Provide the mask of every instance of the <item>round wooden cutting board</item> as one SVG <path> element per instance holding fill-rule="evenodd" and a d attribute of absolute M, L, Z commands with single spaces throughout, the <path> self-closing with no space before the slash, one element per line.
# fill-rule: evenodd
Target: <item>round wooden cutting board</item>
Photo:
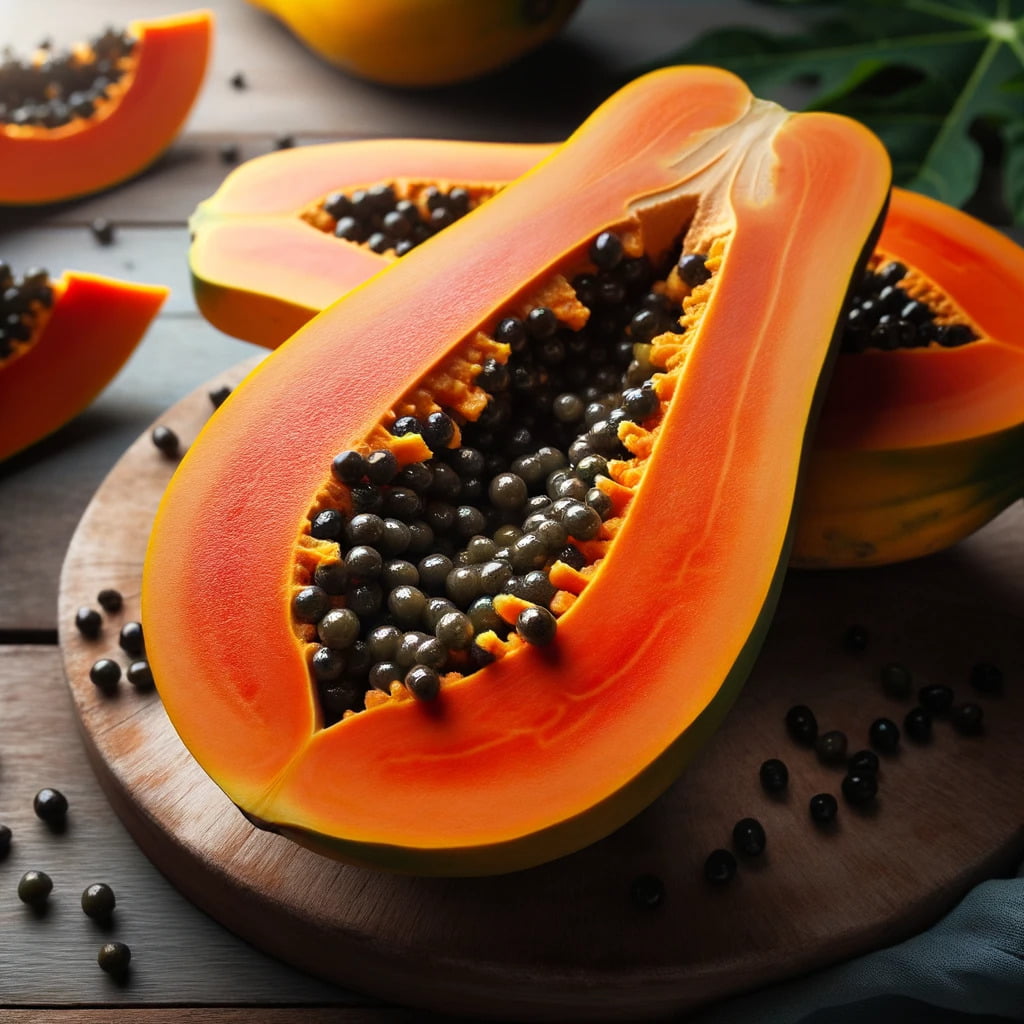
<path fill-rule="evenodd" d="M 176 463 L 156 450 L 147 433 L 130 448 L 100 488 L 78 527 L 64 564 L 59 609 L 65 669 L 88 749 L 109 798 L 145 853 L 195 903 L 254 945 L 324 978 L 402 1003 L 452 1012 L 518 1019 L 623 1019 L 678 1012 L 898 941 L 934 922 L 976 882 L 1010 868 L 1024 853 L 1024 509 L 1020 503 L 956 549 L 912 564 L 857 572 L 790 573 L 762 655 L 726 724 L 678 783 L 623 829 L 575 855 L 512 876 L 425 880 L 342 866 L 250 825 L 192 759 L 163 712 L 157 693 L 140 693 L 123 681 L 116 697 L 104 697 L 89 680 L 89 667 L 101 656 L 129 662 L 116 643 L 121 623 L 137 618 L 143 557 L 155 509 Z M 788 738 L 783 722 L 788 707 L 801 702 L 814 709 L 822 730 L 843 729 L 853 751 L 867 746 L 869 723 L 881 715 L 901 722 L 914 701 L 887 696 L 878 679 L 882 665 L 905 664 L 918 685 L 942 682 L 985 708 L 985 734 L 967 738 L 939 719 L 930 744 L 903 740 L 899 753 L 883 757 L 878 800 L 862 812 L 845 803 L 839 791 L 843 774 Z M 749 815 L 764 823 L 768 848 L 760 858 L 740 858 L 737 876 L 722 886 L 704 880 L 704 861 L 713 848 L 730 847 L 733 824 Z M 248 363 L 183 400 L 160 419 L 189 443 L 211 411 L 208 389 L 238 380 Z M 73 626 L 74 612 L 108 586 L 124 593 L 124 610 L 106 617 L 100 638 L 85 641 Z M 789 764 L 790 788 L 782 798 L 771 798 L 759 787 L 758 766 L 772 756 Z M 1006 677 L 1003 695 L 978 694 L 969 684 L 970 669 L 980 660 L 998 665 Z M 836 826 L 824 830 L 810 820 L 807 801 L 819 791 L 838 795 Z M 664 883 L 664 899 L 651 907 L 630 895 L 635 878 L 654 874 Z M 852 623 L 866 627 L 870 642 L 859 654 L 846 649 L 843 636 Z"/>

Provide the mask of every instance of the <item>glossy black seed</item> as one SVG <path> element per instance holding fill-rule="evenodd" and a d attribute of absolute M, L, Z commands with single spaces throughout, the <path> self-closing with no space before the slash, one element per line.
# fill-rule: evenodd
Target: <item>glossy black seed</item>
<path fill-rule="evenodd" d="M 438 640 L 451 650 L 464 650 L 472 641 L 474 634 L 473 626 L 469 616 L 457 611 L 445 613 L 438 621 L 435 628 L 435 633 Z"/>
<path fill-rule="evenodd" d="M 941 715 L 947 713 L 952 706 L 954 698 L 954 692 L 950 687 L 939 684 L 933 684 L 918 689 L 918 701 L 923 708 L 933 714 Z"/>
<path fill-rule="evenodd" d="M 966 324 L 950 324 L 939 327 L 937 341 L 942 347 L 957 347 L 975 340 L 976 336 L 972 330 Z"/>
<path fill-rule="evenodd" d="M 107 219 L 98 217 L 93 219 L 90 224 L 90 229 L 94 239 L 98 244 L 106 246 L 112 244 L 114 240 L 114 225 Z"/>
<path fill-rule="evenodd" d="M 93 883 L 84 889 L 81 896 L 81 906 L 84 913 L 93 920 L 104 922 L 109 920 L 115 908 L 116 898 L 112 887 L 105 883 Z"/>
<path fill-rule="evenodd" d="M 129 683 L 137 690 L 141 692 L 147 692 L 153 689 L 155 685 L 154 677 L 149 662 L 144 659 L 139 659 L 130 663 L 126 671 L 126 677 Z"/>
<path fill-rule="evenodd" d="M 691 253 L 681 255 L 678 265 L 680 277 L 689 287 L 694 288 L 710 279 L 711 273 L 706 266 L 707 255 Z"/>
<path fill-rule="evenodd" d="M 815 741 L 816 752 L 821 760 L 827 763 L 839 763 L 845 761 L 848 744 L 846 733 L 838 730 L 831 730 L 819 735 Z"/>
<path fill-rule="evenodd" d="M 844 645 L 849 651 L 856 652 L 864 651 L 868 647 L 869 635 L 867 630 L 864 626 L 857 624 L 853 624 L 847 630 L 844 636 Z"/>
<path fill-rule="evenodd" d="M 394 453 L 387 449 L 381 449 L 371 452 L 366 458 L 366 475 L 370 482 L 377 485 L 384 485 L 392 482 L 398 471 L 398 463 Z"/>
<path fill-rule="evenodd" d="M 8 855 L 10 850 L 12 839 L 12 832 L 9 826 L 0 823 L 0 860 L 5 859 Z"/>
<path fill-rule="evenodd" d="M 748 817 L 737 822 L 733 829 L 733 843 L 736 850 L 746 856 L 757 856 L 764 852 L 766 845 L 766 835 L 763 825 L 756 819 Z"/>
<path fill-rule="evenodd" d="M 384 563 L 381 570 L 380 583 L 384 589 L 389 590 L 399 586 L 417 586 L 420 582 L 419 572 L 414 564 L 402 559 L 392 559 Z"/>
<path fill-rule="evenodd" d="M 374 688 L 386 693 L 390 692 L 391 683 L 401 681 L 403 677 L 403 671 L 396 662 L 389 660 L 376 662 L 371 668 L 368 677 L 369 684 Z"/>
<path fill-rule="evenodd" d="M 176 433 L 169 427 L 162 425 L 158 425 L 151 432 L 152 443 L 165 455 L 169 457 L 177 457 L 180 451 L 180 442 Z"/>
<path fill-rule="evenodd" d="M 114 693 L 117 689 L 121 674 L 121 667 L 115 660 L 104 658 L 95 662 L 90 669 L 90 679 L 95 686 L 102 691 L 109 694 Z"/>
<path fill-rule="evenodd" d="M 328 593 L 322 588 L 318 586 L 308 586 L 298 591 L 292 599 L 292 613 L 299 621 L 313 624 L 318 622 L 330 610 L 331 602 Z"/>
<path fill-rule="evenodd" d="M 310 534 L 313 538 L 327 540 L 336 540 L 341 536 L 344 520 L 340 512 L 333 509 L 327 509 L 318 513 L 313 519 L 310 526 Z"/>
<path fill-rule="evenodd" d="M 350 580 L 364 582 L 377 579 L 380 575 L 383 567 L 383 561 L 379 551 L 374 547 L 367 545 L 358 545 L 349 549 L 344 556 L 344 564 Z"/>
<path fill-rule="evenodd" d="M 841 785 L 843 796 L 851 805 L 862 806 L 870 802 L 876 797 L 878 789 L 878 781 L 876 773 L 868 771 L 862 772 L 851 772 L 844 777 Z"/>
<path fill-rule="evenodd" d="M 884 717 L 875 720 L 871 725 L 869 731 L 869 741 L 873 748 L 884 753 L 892 753 L 898 749 L 900 741 L 900 731 L 896 723 L 889 719 Z"/>
<path fill-rule="evenodd" d="M 342 483 L 350 485 L 356 484 L 365 477 L 367 469 L 365 459 L 362 454 L 354 450 L 346 450 L 336 455 L 332 462 L 332 471 L 335 477 Z"/>
<path fill-rule="evenodd" d="M 97 601 L 104 610 L 109 613 L 115 613 L 121 609 L 123 604 L 123 599 L 121 593 L 115 589 L 107 588 L 100 591 L 97 596 Z"/>
<path fill-rule="evenodd" d="M 817 736 L 818 728 L 817 721 L 811 709 L 803 705 L 797 705 L 790 708 L 785 717 L 785 724 L 792 739 L 804 746 L 813 746 Z"/>
<path fill-rule="evenodd" d="M 333 609 L 326 613 L 320 621 L 317 627 L 317 633 L 321 643 L 335 650 L 343 650 L 351 646 L 358 638 L 361 626 L 358 615 L 350 607 Z"/>
<path fill-rule="evenodd" d="M 525 326 L 519 318 L 509 317 L 500 321 L 495 330 L 495 339 L 499 342 L 509 345 L 513 352 L 520 351 L 527 341 L 527 335 Z"/>
<path fill-rule="evenodd" d="M 417 646 L 415 654 L 415 663 L 427 666 L 437 671 L 443 668 L 448 658 L 448 649 L 442 641 L 435 637 L 428 637 Z"/>
<path fill-rule="evenodd" d="M 244 72 L 238 71 L 230 79 L 231 86 L 237 90 L 244 90 L 248 84 Z"/>
<path fill-rule="evenodd" d="M 434 530 L 425 522 L 421 520 L 408 524 L 409 534 L 408 552 L 415 556 L 421 556 L 429 551 L 435 543 Z"/>
<path fill-rule="evenodd" d="M 809 804 L 809 812 L 813 821 L 818 824 L 829 824 L 835 819 L 838 809 L 838 803 L 835 797 L 829 793 L 820 793 L 811 797 Z"/>
<path fill-rule="evenodd" d="M 1002 670 L 994 664 L 984 662 L 980 662 L 971 667 L 969 678 L 970 685 L 980 692 L 988 694 L 1002 693 L 1004 680 Z"/>
<path fill-rule="evenodd" d="M 652 909 L 660 905 L 664 901 L 665 890 L 663 881 L 656 875 L 645 873 L 634 878 L 630 885 L 630 900 L 639 907 L 647 909 Z"/>
<path fill-rule="evenodd" d="M 406 674 L 404 680 L 406 686 L 413 696 L 420 700 L 430 701 L 436 699 L 440 690 L 440 678 L 435 670 L 425 665 L 414 665 Z"/>
<path fill-rule="evenodd" d="M 328 595 L 339 596 L 344 593 L 349 583 L 348 574 L 343 562 L 335 561 L 322 563 L 315 570 L 313 580 L 314 586 L 321 589 Z"/>
<path fill-rule="evenodd" d="M 903 263 L 896 261 L 891 261 L 885 265 L 877 272 L 877 276 L 880 282 L 884 285 L 893 285 L 900 281 L 906 276 L 908 269 Z"/>
<path fill-rule="evenodd" d="M 119 941 L 112 941 L 102 945 L 97 955 L 97 963 L 104 972 L 114 977 L 121 977 L 125 975 L 129 968 L 131 957 L 131 951 L 128 945 Z"/>
<path fill-rule="evenodd" d="M 83 637 L 93 639 L 98 636 L 102 625 L 102 617 L 94 608 L 82 607 L 77 610 L 74 624 Z"/>
<path fill-rule="evenodd" d="M 453 438 L 455 429 L 452 419 L 445 413 L 441 411 L 435 411 L 428 416 L 423 426 L 422 436 L 426 444 L 435 452 L 439 451 L 447 447 Z"/>
<path fill-rule="evenodd" d="M 367 237 L 365 228 L 361 222 L 351 215 L 342 215 L 337 221 L 335 225 L 334 232 L 335 237 L 348 241 L 358 243 L 364 241 Z"/>
<path fill-rule="evenodd" d="M 528 336 L 536 340 L 541 340 L 551 337 L 558 328 L 558 320 L 554 312 L 549 307 L 536 307 L 529 312 L 526 318 L 525 325 Z"/>
<path fill-rule="evenodd" d="M 463 483 L 462 479 L 452 467 L 443 462 L 433 460 L 429 466 L 432 476 L 429 492 L 432 496 L 447 502 L 455 502 L 461 494 Z"/>
<path fill-rule="evenodd" d="M 225 385 L 208 393 L 209 400 L 214 408 L 219 408 L 230 395 L 232 390 L 231 388 Z"/>
<path fill-rule="evenodd" d="M 142 625 L 136 621 L 124 623 L 119 634 L 119 647 L 132 657 L 140 657 L 144 651 L 144 639 Z"/>
<path fill-rule="evenodd" d="M 497 475 L 493 478 L 489 486 L 488 493 L 490 500 L 497 508 L 507 511 L 513 511 L 522 507 L 525 503 L 529 495 L 526 483 L 521 477 L 514 473 L 506 472 Z"/>
<path fill-rule="evenodd" d="M 759 778 L 763 789 L 770 793 L 778 793 L 787 789 L 789 778 L 788 768 L 782 760 L 775 758 L 771 758 L 762 763 L 759 770 Z"/>
<path fill-rule="evenodd" d="M 608 231 L 604 231 L 597 235 L 591 244 L 588 252 L 590 260 L 601 270 L 610 270 L 619 265 L 624 254 L 623 244 L 618 235 Z"/>
<path fill-rule="evenodd" d="M 404 628 L 413 628 L 421 621 L 426 607 L 427 599 L 425 594 L 419 588 L 408 586 L 402 586 L 391 591 L 387 598 L 387 607 L 396 624 Z"/>
<path fill-rule="evenodd" d="M 36 793 L 33 802 L 33 809 L 37 817 L 51 825 L 58 825 L 63 823 L 66 817 L 68 809 L 68 800 L 60 791 L 49 787 L 45 787 Z"/>
<path fill-rule="evenodd" d="M 716 849 L 711 852 L 706 859 L 704 866 L 704 875 L 708 881 L 717 884 L 723 884 L 728 882 L 736 875 L 737 865 L 735 857 L 728 849 Z"/>
<path fill-rule="evenodd" d="M 383 556 L 394 556 L 403 554 L 410 545 L 412 535 L 409 525 L 393 517 L 383 518 L 383 529 L 381 537 L 374 543 Z"/>
<path fill-rule="evenodd" d="M 931 739 L 932 731 L 932 715 L 922 707 L 914 707 L 904 716 L 903 729 L 907 736 L 913 740 L 920 743 L 926 742 Z"/>
<path fill-rule="evenodd" d="M 910 696 L 912 689 L 912 675 L 906 667 L 898 663 L 888 663 L 881 670 L 880 676 L 883 688 L 888 695 L 899 698 L 905 698 Z"/>
<path fill-rule="evenodd" d="M 312 656 L 311 663 L 312 671 L 315 679 L 322 683 L 330 683 L 338 681 L 342 676 L 346 667 L 345 656 L 342 652 L 326 646 L 319 646 Z"/>
<path fill-rule="evenodd" d="M 980 735 L 983 731 L 983 709 L 976 703 L 964 703 L 953 708 L 951 712 L 951 720 L 957 731 L 964 735 Z"/>
<path fill-rule="evenodd" d="M 357 513 L 369 513 L 378 514 L 383 511 L 384 501 L 382 491 L 372 484 L 362 483 L 351 487 L 351 498 L 353 510 Z"/>
<path fill-rule="evenodd" d="M 48 874 L 42 871 L 31 870 L 24 873 L 19 881 L 17 889 L 18 898 L 24 903 L 34 908 L 39 909 L 45 905 L 53 888 L 53 882 Z"/>
<path fill-rule="evenodd" d="M 847 763 L 847 769 L 850 774 L 862 774 L 866 772 L 874 773 L 878 773 L 880 764 L 878 756 L 873 750 L 864 749 L 852 754 Z"/>
<path fill-rule="evenodd" d="M 544 646 L 553 642 L 557 629 L 557 623 L 555 617 L 546 608 L 538 607 L 530 607 L 522 610 L 516 618 L 516 630 L 527 643 L 536 646 Z"/>

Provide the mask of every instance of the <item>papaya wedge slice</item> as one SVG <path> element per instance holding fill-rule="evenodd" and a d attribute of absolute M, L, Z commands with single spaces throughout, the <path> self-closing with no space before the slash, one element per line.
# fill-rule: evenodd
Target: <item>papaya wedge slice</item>
<path fill-rule="evenodd" d="M 92 274 L 68 272 L 50 283 L 52 306 L 39 314 L 39 323 L 33 335 L 0 360 L 0 460 L 6 459 L 58 429 L 89 405 L 127 361 L 165 300 L 169 290 L 165 287 L 136 284 Z"/>
<path fill-rule="evenodd" d="M 69 199 L 103 190 L 136 175 L 155 161 L 174 141 L 198 95 L 205 73 L 212 43 L 213 15 L 208 11 L 196 11 L 159 19 L 135 21 L 127 28 L 132 50 L 120 58 L 120 76 L 82 95 L 83 116 L 61 116 L 63 122 L 51 127 L 38 123 L 0 120 L 0 203 L 14 205 L 41 204 Z M 95 56 L 85 43 L 74 50 L 68 60 L 71 64 L 92 62 Z"/>
<path fill-rule="evenodd" d="M 889 191 L 890 162 L 877 139 L 857 123 L 827 114 L 793 114 L 753 97 L 738 78 L 715 68 L 659 70 L 608 99 L 558 151 L 475 211 L 346 295 L 264 360 L 215 413 L 181 462 L 159 507 L 145 562 L 141 605 L 148 655 L 168 717 L 198 762 L 252 820 L 321 852 L 360 864 L 423 874 L 495 874 L 536 864 L 579 848 L 621 825 L 664 790 L 718 725 L 742 685 L 768 625 L 785 570 L 803 454 L 852 279 L 870 251 Z M 618 304 L 606 302 L 612 290 L 650 271 L 654 293 L 682 303 L 681 323 L 653 337 L 643 383 L 625 387 L 621 414 L 591 425 L 548 485 L 567 500 L 530 525 L 506 520 L 523 502 L 527 478 L 497 470 L 522 446 L 569 435 L 533 402 L 553 359 L 583 391 L 617 347 Z M 374 525 L 359 512 L 387 503 L 378 544 L 416 544 L 423 587 L 447 551 L 472 543 L 493 553 L 497 578 L 528 562 L 562 530 L 569 543 L 538 570 L 557 592 L 545 609 L 523 582 L 493 595 L 491 623 L 455 609 L 443 630 L 408 586 L 374 576 L 372 545 L 343 541 Z M 432 541 L 420 526 L 417 488 L 451 480 L 456 468 L 493 477 L 460 487 L 495 538 L 459 532 L 475 511 L 449 513 L 428 501 Z M 405 675 L 382 688 L 391 671 L 376 644 L 419 623 L 435 630 Z M 485 576 L 455 553 L 444 586 L 458 608 Z M 340 716 L 330 699 L 360 686 L 362 695 Z M 584 463 L 600 435 L 605 458 Z"/>
<path fill-rule="evenodd" d="M 800 525 L 793 548 L 793 565 L 805 568 L 866 567 L 924 556 L 952 545 L 989 521 L 1024 493 L 1024 364 L 1024 347 L 1014 317 L 1024 297 L 1024 251 L 1004 235 L 967 214 L 929 198 L 895 187 L 872 266 L 907 263 L 913 292 L 974 329 L 975 342 L 952 348 L 939 345 L 891 350 L 873 348 L 841 354 L 802 499 Z M 351 195 L 387 183 L 403 195 L 421 196 L 425 189 L 464 188 L 478 204 L 549 154 L 552 147 L 410 140 L 378 140 L 333 144 L 267 155 L 239 167 L 193 215 L 190 263 L 197 305 L 209 321 L 226 333 L 273 348 L 335 298 L 396 258 L 394 248 L 377 254 L 366 245 L 331 236 L 336 220 L 324 212 L 324 198 L 332 193 Z"/>

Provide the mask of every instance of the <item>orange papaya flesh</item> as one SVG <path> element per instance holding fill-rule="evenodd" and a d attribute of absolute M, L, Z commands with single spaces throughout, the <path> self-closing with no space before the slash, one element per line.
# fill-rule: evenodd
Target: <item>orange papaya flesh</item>
<path fill-rule="evenodd" d="M 42 50 L 26 63 L 11 62 L 0 70 L 0 91 L 4 96 L 0 125 L 0 204 L 39 204 L 67 199 L 107 188 L 139 173 L 157 159 L 174 140 L 199 93 L 210 53 L 213 19 L 209 11 L 198 11 L 155 20 L 134 22 L 123 32 L 110 31 L 61 55 Z"/>
<path fill-rule="evenodd" d="M 246 162 L 230 174 L 214 196 L 200 204 L 189 222 L 193 237 L 189 255 L 195 298 L 200 311 L 213 324 L 230 335 L 274 348 L 322 309 L 390 262 L 394 253 L 376 254 L 366 246 L 332 237 L 336 219 L 327 220 L 320 212 L 331 194 L 339 191 L 339 166 L 346 168 L 341 192 L 347 196 L 389 183 L 400 197 L 414 193 L 422 197 L 428 184 L 446 193 L 456 184 L 477 197 L 491 193 L 520 175 L 552 151 L 548 145 L 470 144 L 437 140 L 374 140 L 330 144 L 276 152 Z M 466 146 L 472 152 L 472 173 L 466 174 Z M 302 152 L 301 173 L 290 154 Z M 313 221 L 321 230 L 311 231 L 308 221 Z"/>
<path fill-rule="evenodd" d="M 188 450 L 160 506 L 145 563 L 142 602 L 149 657 L 168 716 L 200 764 L 251 818 L 315 849 L 353 862 L 427 874 L 492 873 L 526 867 L 583 846 L 623 823 L 667 786 L 723 717 L 756 655 L 782 579 L 804 446 L 852 276 L 869 245 L 889 189 L 889 165 L 882 146 L 862 126 L 825 114 L 795 114 L 754 99 L 737 78 L 717 69 L 680 67 L 644 76 L 605 103 L 555 155 L 423 246 L 419 246 L 309 323 L 236 388 Z M 476 671 L 442 682 L 435 700 L 393 699 L 327 726 L 310 677 L 310 648 L 293 616 L 292 597 L 308 571 L 310 512 L 319 506 L 335 453 L 390 443 L 405 456 L 423 457 L 424 435 L 385 438 L 404 404 L 474 397 L 458 387 L 473 371 L 447 372 L 502 323 L 574 275 L 605 230 L 632 238 L 657 262 L 671 249 L 707 254 L 714 273 L 683 334 L 653 342 L 659 403 L 641 470 L 607 483 L 622 512 L 612 539 L 589 560 L 589 578 L 560 618 L 550 644 L 521 643 Z M 446 404 L 458 432 L 474 430 L 473 416 Z"/>
<path fill-rule="evenodd" d="M 59 279 L 49 279 L 44 271 L 33 271 L 21 278 L 12 278 L 4 265 L 1 276 L 7 281 L 2 302 L 8 311 L 0 337 L 0 459 L 5 459 L 55 431 L 84 409 L 116 375 L 137 345 L 168 294 L 166 287 L 135 284 L 90 274 L 67 272 Z"/>

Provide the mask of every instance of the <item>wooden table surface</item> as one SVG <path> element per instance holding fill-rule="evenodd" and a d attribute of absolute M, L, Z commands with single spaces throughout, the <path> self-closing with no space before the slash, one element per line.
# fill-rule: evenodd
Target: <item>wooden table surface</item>
<path fill-rule="evenodd" d="M 274 1024 L 423 1019 L 424 1013 L 403 1008 L 400 990 L 389 1004 L 325 984 L 252 949 L 194 907 L 165 880 L 136 847 L 101 793 L 78 737 L 57 646 L 57 589 L 62 560 L 75 527 L 99 484 L 130 443 L 171 404 L 255 351 L 207 326 L 194 307 L 187 271 L 187 217 L 197 202 L 213 192 L 227 170 L 217 153 L 224 141 L 238 142 L 243 158 L 267 152 L 284 133 L 301 143 L 371 136 L 412 136 L 548 142 L 562 137 L 614 87 L 617 74 L 712 25 L 737 20 L 770 25 L 779 14 L 745 3 L 684 4 L 673 0 L 588 0 L 559 41 L 513 68 L 470 86 L 413 93 L 380 88 L 348 78 L 311 56 L 277 24 L 241 0 L 212 0 L 219 21 L 213 60 L 203 94 L 173 150 L 136 181 L 91 199 L 35 210 L 0 210 L 0 256 L 16 267 L 78 268 L 172 287 L 171 298 L 127 367 L 94 405 L 56 435 L 0 467 L 0 819 L 15 832 L 11 854 L 0 863 L 0 1019 L 20 1024 L 57 1020 L 81 1024 L 106 1021 L 115 1006 L 123 1019 L 144 1023 L 177 1018 L 226 1024 L 256 1019 Z M 50 35 L 59 46 L 113 24 L 181 10 L 178 0 L 53 0 L 44 7 L 19 0 L 0 0 L 0 42 L 23 51 Z M 119 895 L 115 926 L 105 931 L 80 913 L 78 896 L 86 884 L 108 880 Z M 71 800 L 70 827 L 54 836 L 32 813 L 32 796 L 42 786 L 59 787 Z M 18 877 L 31 867 L 48 871 L 56 884 L 47 914 L 35 917 L 14 896 Z M 96 967 L 96 951 L 112 937 L 129 943 L 135 955 L 129 981 L 118 985 Z M 98 246 L 87 227 L 99 215 L 116 224 L 114 245 Z M 236 71 L 244 72 L 249 88 L 236 90 L 229 81 Z"/>

